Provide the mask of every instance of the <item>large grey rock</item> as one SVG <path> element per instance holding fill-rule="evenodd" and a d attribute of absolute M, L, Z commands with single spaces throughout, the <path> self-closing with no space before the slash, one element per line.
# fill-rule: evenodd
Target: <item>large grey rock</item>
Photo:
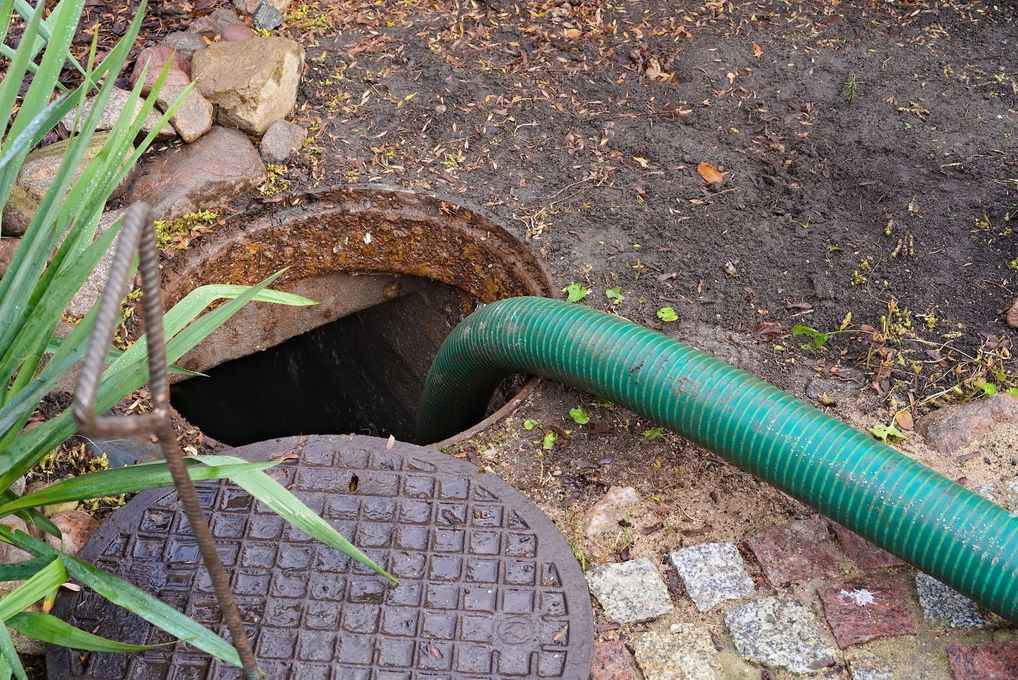
<path fill-rule="evenodd" d="M 118 88 L 113 88 L 105 105 L 101 110 L 96 129 L 102 131 L 111 130 L 128 104 L 130 93 Z M 82 106 L 71 110 L 61 121 L 61 125 L 67 132 L 71 132 L 77 119 L 79 125 L 89 114 L 95 105 L 95 96 L 86 100 Z M 146 117 L 142 125 L 141 132 L 146 135 L 157 127 L 159 116 L 153 109 Z M 166 139 L 173 138 L 176 134 L 170 125 L 166 124 L 159 131 L 157 138 Z M 133 115 L 137 116 L 143 107 L 143 102 L 139 97 L 133 108 Z"/>
<path fill-rule="evenodd" d="M 819 670 L 835 663 L 835 651 L 833 643 L 828 634 L 822 630 L 818 621 L 805 605 L 795 599 L 779 597 L 769 597 L 736 606 L 725 613 L 724 620 L 738 651 L 743 658 L 776 668 L 783 668 L 796 673 L 802 673 Z"/>
<path fill-rule="evenodd" d="M 69 315 L 84 317 L 91 309 L 101 294 L 108 278 L 117 241 L 114 241 L 84 282 L 70 302 L 66 310 Z M 96 228 L 96 237 L 104 233 L 115 224 L 125 214 L 127 210 L 117 210 L 103 213 Z"/>
<path fill-rule="evenodd" d="M 722 668 L 717 651 L 710 636 L 706 631 L 689 624 L 684 625 L 674 624 L 667 630 L 651 630 L 635 638 L 632 643 L 637 662 L 646 680 L 719 680 L 723 677 Z"/>
<path fill-rule="evenodd" d="M 165 36 L 160 42 L 160 44 L 174 50 L 179 54 L 190 59 L 194 52 L 204 48 L 207 44 L 203 37 L 197 33 L 188 31 L 176 31 Z"/>
<path fill-rule="evenodd" d="M 625 562 L 606 565 L 587 573 L 589 588 L 603 608 L 607 617 L 613 621 L 624 624 L 650 621 L 673 609 L 673 605 L 669 597 L 667 589 L 656 567 L 648 559 L 643 558 Z"/>
<path fill-rule="evenodd" d="M 281 163 L 289 159 L 296 151 L 300 149 L 307 137 L 307 131 L 299 125 L 285 120 L 280 120 L 271 124 L 262 138 L 260 145 L 261 154 L 268 162 Z"/>
<path fill-rule="evenodd" d="M 638 492 L 632 487 L 614 487 L 609 488 L 603 497 L 597 501 L 588 514 L 585 529 L 586 536 L 592 538 L 610 531 L 620 531 L 619 523 L 639 500 Z"/>
<path fill-rule="evenodd" d="M 195 89 L 191 89 L 171 116 L 170 121 L 176 131 L 185 142 L 189 143 L 193 142 L 210 130 L 213 124 L 213 106 Z M 185 86 L 173 85 L 165 85 L 157 95 L 157 106 L 165 112 L 181 93 Z"/>
<path fill-rule="evenodd" d="M 962 404 L 944 407 L 921 418 L 916 424 L 916 429 L 927 441 L 931 447 L 942 453 L 953 453 L 964 447 L 999 423 L 1009 422 L 1018 424 L 1018 398 L 1002 392 L 987 398 Z"/>
<path fill-rule="evenodd" d="M 266 179 L 266 169 L 257 151 L 246 135 L 238 131 L 214 126 L 212 130 L 193 143 L 152 160 L 139 170 L 139 176 L 129 192 L 130 201 L 142 200 L 151 204 L 156 219 L 172 219 L 189 212 L 225 203 L 237 196 L 256 187 Z"/>
<path fill-rule="evenodd" d="M 919 602 L 927 621 L 940 622 L 951 628 L 977 628 L 989 625 L 989 621 L 977 604 L 972 600 L 931 576 L 922 572 L 917 572 L 915 581 Z"/>
<path fill-rule="evenodd" d="M 279 36 L 245 41 L 216 43 L 194 54 L 192 68 L 193 78 L 202 94 L 217 107 L 217 121 L 221 124 L 238 128 L 247 132 L 260 135 L 274 122 L 286 117 L 294 107 L 304 59 L 304 49 L 294 41 Z"/>
<path fill-rule="evenodd" d="M 720 602 L 750 596 L 754 591 L 754 582 L 747 572 L 743 561 L 735 544 L 728 543 L 710 543 L 691 546 L 672 553 L 670 557 L 672 563 L 683 582 L 687 593 L 693 601 L 699 611 L 704 612 L 709 610 Z"/>

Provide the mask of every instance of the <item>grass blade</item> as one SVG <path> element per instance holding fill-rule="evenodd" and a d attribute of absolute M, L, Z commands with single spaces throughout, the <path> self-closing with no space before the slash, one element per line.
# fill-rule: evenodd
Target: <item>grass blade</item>
<path fill-rule="evenodd" d="M 71 576 L 75 579 L 112 603 L 134 613 L 140 617 L 178 639 L 236 666 L 241 665 L 236 652 L 231 644 L 200 624 L 128 582 L 78 559 L 63 554 L 41 541 L 19 531 L 15 532 L 8 527 L 0 525 L 0 539 L 33 554 L 59 556 Z"/>
<path fill-rule="evenodd" d="M 375 563 L 277 481 L 266 475 L 259 472 L 237 472 L 228 477 L 234 482 L 285 520 L 308 535 L 360 562 L 394 583 L 399 583 L 396 579 Z M 196 456 L 197 459 L 208 464 L 224 465 L 242 463 L 243 459 L 232 456 L 220 456 Z"/>
<path fill-rule="evenodd" d="M 161 644 L 145 645 L 123 643 L 89 633 L 73 626 L 54 616 L 40 612 L 21 612 L 7 621 L 7 626 L 29 637 L 48 643 L 78 650 L 102 652 L 138 652 L 176 644 L 176 641 Z"/>
<path fill-rule="evenodd" d="M 0 505 L 0 517 L 18 510 L 67 502 L 128 493 L 135 493 L 149 489 L 173 486 L 173 481 L 166 463 L 156 462 L 94 472 L 66 479 L 12 501 Z M 187 460 L 189 477 L 194 481 L 204 481 L 264 470 L 277 464 L 271 461 L 267 463 L 249 463 L 245 461 L 236 464 L 231 461 L 216 465 L 200 465 Z"/>

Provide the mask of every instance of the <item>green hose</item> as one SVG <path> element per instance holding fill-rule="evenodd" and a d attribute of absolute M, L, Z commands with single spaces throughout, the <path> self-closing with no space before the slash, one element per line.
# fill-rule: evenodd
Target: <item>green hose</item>
<path fill-rule="evenodd" d="M 979 604 L 1013 622 L 1018 622 L 1018 517 L 886 445 L 753 376 L 681 343 L 631 322 L 582 306 L 544 298 L 519 297 L 488 304 L 458 325 L 442 346 L 427 378 L 418 421 L 418 441 L 438 441 L 480 420 L 494 388 L 508 374 L 525 373 L 540 375 L 609 398 L 707 448 L 974 599 Z"/>

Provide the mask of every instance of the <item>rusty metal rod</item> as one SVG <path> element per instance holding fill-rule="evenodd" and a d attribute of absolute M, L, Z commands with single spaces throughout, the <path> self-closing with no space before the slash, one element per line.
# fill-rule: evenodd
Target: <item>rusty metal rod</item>
<path fill-rule="evenodd" d="M 169 384 L 163 321 L 163 309 L 157 247 L 148 204 L 137 202 L 128 209 L 118 241 L 75 393 L 73 412 L 79 431 L 87 436 L 98 437 L 155 434 L 177 490 L 183 508 L 192 528 L 227 626 L 248 680 L 255 680 L 263 675 L 259 669 L 212 535 L 192 482 L 170 421 Z M 142 280 L 143 319 L 147 335 L 147 351 L 152 411 L 147 414 L 124 417 L 98 417 L 94 411 L 109 341 L 117 324 L 120 304 L 127 293 L 131 263 L 135 251 L 139 251 L 139 268 Z"/>

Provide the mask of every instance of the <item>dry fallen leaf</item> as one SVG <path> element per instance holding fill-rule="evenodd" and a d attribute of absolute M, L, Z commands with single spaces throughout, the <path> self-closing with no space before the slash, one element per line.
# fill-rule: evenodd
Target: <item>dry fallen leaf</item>
<path fill-rule="evenodd" d="M 759 44 L 754 42 L 752 46 L 754 57 L 759 58 L 762 54 L 762 48 Z"/>
<path fill-rule="evenodd" d="M 715 166 L 709 163 L 701 161 L 697 166 L 697 171 L 704 180 L 706 182 L 712 184 L 721 184 L 724 178 L 724 174 Z"/>

